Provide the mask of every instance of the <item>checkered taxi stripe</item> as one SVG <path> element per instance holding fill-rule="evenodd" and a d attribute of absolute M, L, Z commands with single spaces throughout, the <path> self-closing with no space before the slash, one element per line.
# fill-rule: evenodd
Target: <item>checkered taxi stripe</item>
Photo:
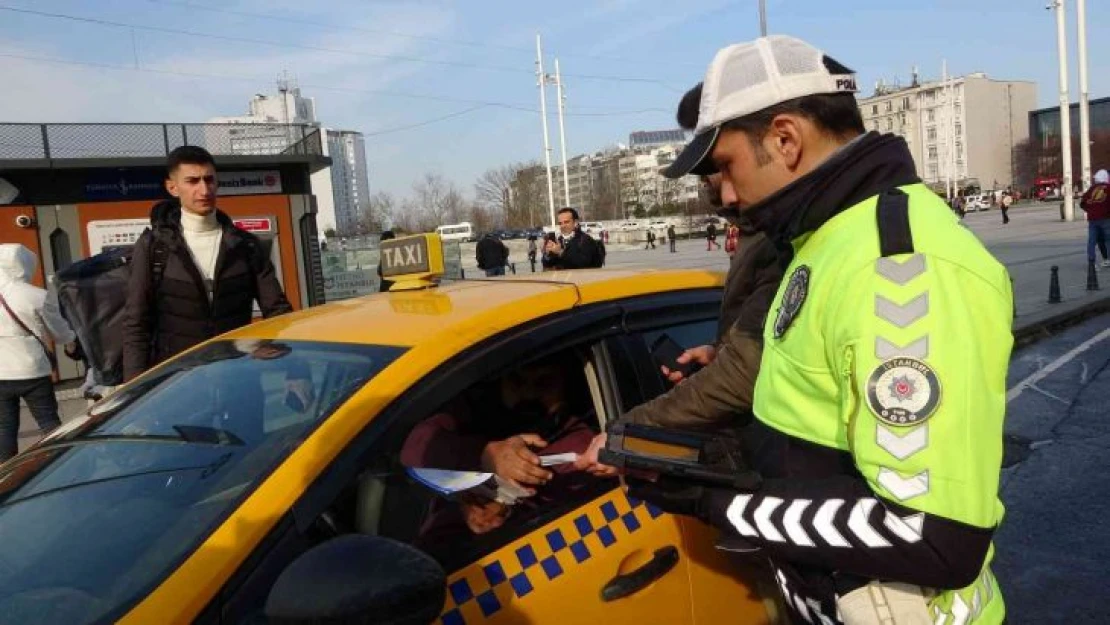
<path fill-rule="evenodd" d="M 502 551 L 500 558 L 479 566 L 471 566 L 449 578 L 445 608 L 440 621 L 444 625 L 466 625 L 468 613 L 472 623 L 495 614 L 503 608 L 506 600 L 521 599 L 533 592 L 537 586 L 551 583 L 602 550 L 607 549 L 665 513 L 653 505 L 628 497 L 622 493 L 608 496 L 557 522 L 555 527 L 529 534 L 516 548 Z"/>

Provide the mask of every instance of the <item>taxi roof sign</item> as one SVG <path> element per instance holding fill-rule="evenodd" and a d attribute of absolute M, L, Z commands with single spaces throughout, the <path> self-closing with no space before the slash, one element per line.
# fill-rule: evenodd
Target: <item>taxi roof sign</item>
<path fill-rule="evenodd" d="M 380 249 L 381 257 L 380 264 L 383 278 L 393 280 L 394 284 L 391 290 L 411 290 L 435 286 L 434 280 L 442 276 L 445 272 L 442 244 L 439 234 L 423 234 L 413 236 L 398 238 L 382 242 Z"/>

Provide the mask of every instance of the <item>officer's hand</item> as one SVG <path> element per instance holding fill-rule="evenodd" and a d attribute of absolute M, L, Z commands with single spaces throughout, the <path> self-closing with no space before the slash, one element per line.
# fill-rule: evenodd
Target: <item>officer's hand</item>
<path fill-rule="evenodd" d="M 708 489 L 695 483 L 666 476 L 661 476 L 654 480 L 628 479 L 627 493 L 629 497 L 646 501 L 669 513 L 690 516 L 705 519 L 707 515 L 707 501 Z"/>
<path fill-rule="evenodd" d="M 531 496 L 535 491 L 527 486 L 538 486 L 547 483 L 553 474 L 540 466 L 541 461 L 531 448 L 543 449 L 548 444 L 536 434 L 522 434 L 500 441 L 494 441 L 487 444 L 482 453 L 481 461 L 483 469 L 494 473 L 504 479 L 510 480 L 528 491 Z"/>
<path fill-rule="evenodd" d="M 716 348 L 711 345 L 704 345 L 686 350 L 682 355 L 677 358 L 678 364 L 685 364 L 693 362 L 703 367 L 711 363 L 717 356 Z M 673 371 L 666 366 L 662 366 L 661 371 L 667 377 L 669 381 L 676 385 L 682 382 L 685 378 L 680 371 Z"/>
<path fill-rule="evenodd" d="M 563 246 L 556 241 L 548 241 L 545 246 L 545 252 L 554 255 L 559 256 L 564 252 Z"/>
<path fill-rule="evenodd" d="M 607 440 L 607 433 L 600 433 L 594 437 L 586 451 L 580 455 L 576 467 L 581 463 L 581 469 L 597 477 L 612 477 L 618 475 L 620 472 L 618 468 L 599 463 L 598 456 L 600 449 L 604 448 Z"/>

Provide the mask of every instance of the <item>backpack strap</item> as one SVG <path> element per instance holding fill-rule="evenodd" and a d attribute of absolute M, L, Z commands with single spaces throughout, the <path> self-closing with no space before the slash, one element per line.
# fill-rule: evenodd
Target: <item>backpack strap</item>
<path fill-rule="evenodd" d="M 168 246 L 162 237 L 158 235 L 156 230 L 151 231 L 151 241 L 150 258 L 152 278 L 152 287 L 156 292 L 160 287 L 165 271 L 168 259 Z"/>
<path fill-rule="evenodd" d="M 881 256 L 886 257 L 914 252 L 914 248 L 908 213 L 909 207 L 909 196 L 900 189 L 895 188 L 887 191 L 879 196 L 876 211 L 880 244 Z"/>

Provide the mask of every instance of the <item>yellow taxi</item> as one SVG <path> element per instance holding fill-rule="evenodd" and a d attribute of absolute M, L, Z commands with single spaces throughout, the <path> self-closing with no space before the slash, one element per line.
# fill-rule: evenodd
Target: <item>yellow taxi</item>
<path fill-rule="evenodd" d="M 594 270 L 443 283 L 429 287 L 443 267 L 437 238 L 430 235 L 387 243 L 383 252 L 384 272 L 404 290 L 339 302 L 260 322 L 209 341 L 148 372 L 0 469 L 0 621 L 15 623 L 249 624 L 270 622 L 511 623 L 755 624 L 777 622 L 777 610 L 759 564 L 735 561 L 714 547 L 716 532 L 695 520 L 670 515 L 626 495 L 618 480 L 579 474 L 575 486 L 539 503 L 524 498 L 504 523 L 488 531 L 461 531 L 425 549 L 429 513 L 460 504 L 415 479 L 401 458 L 416 427 L 462 403 L 477 423 L 496 410 L 477 391 L 531 363 L 556 362 L 565 367 L 567 401 L 591 431 L 668 388 L 648 350 L 663 332 L 685 347 L 708 343 L 715 337 L 723 275 L 706 271 Z M 427 585 L 428 561 L 440 576 Z"/>

